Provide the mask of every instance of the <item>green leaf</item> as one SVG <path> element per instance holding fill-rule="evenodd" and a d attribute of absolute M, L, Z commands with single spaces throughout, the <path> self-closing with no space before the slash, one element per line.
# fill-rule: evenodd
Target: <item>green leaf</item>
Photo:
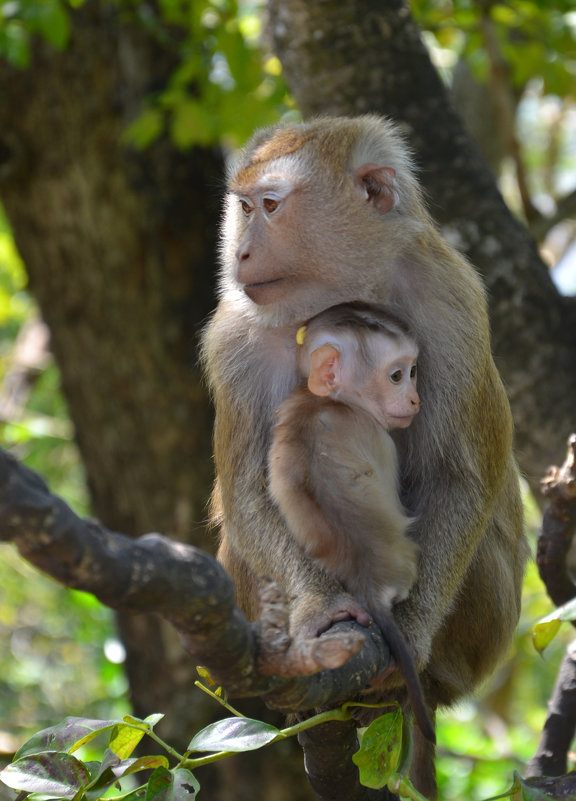
<path fill-rule="evenodd" d="M 7 22 L 0 27 L 0 55 L 6 58 L 8 62 L 21 69 L 28 67 L 30 56 L 29 39 L 28 34 L 19 20 Z"/>
<path fill-rule="evenodd" d="M 15 755 L 15 760 L 35 754 L 54 751 L 74 751 L 97 736 L 104 730 L 113 728 L 121 721 L 89 719 L 78 717 L 69 717 L 55 726 L 40 731 L 22 745 Z"/>
<path fill-rule="evenodd" d="M 540 620 L 533 626 L 532 632 L 533 644 L 540 654 L 556 635 L 563 621 L 571 621 L 576 619 L 576 599 L 574 599 L 559 607 L 551 613 Z"/>
<path fill-rule="evenodd" d="M 117 756 L 108 749 L 101 764 L 96 763 L 96 771 L 90 784 L 84 789 L 85 801 L 96 801 L 101 798 L 108 789 L 118 782 L 118 780 L 128 775 L 137 773 L 143 770 L 152 770 L 159 767 L 168 768 L 169 764 L 168 759 L 161 755 L 142 757 L 138 759 L 119 760 Z"/>
<path fill-rule="evenodd" d="M 112 769 L 117 779 L 128 775 L 136 773 L 143 770 L 149 770 L 161 767 L 168 768 L 169 764 L 169 760 L 163 755 L 152 755 L 138 758 L 138 759 L 122 761 L 119 765 Z"/>
<path fill-rule="evenodd" d="M 146 795 L 146 801 L 191 801 L 195 798 L 200 786 L 194 776 L 189 770 L 182 768 L 177 768 L 172 771 L 162 768 L 158 768 L 152 775 L 148 783 Z"/>
<path fill-rule="evenodd" d="M 134 726 L 141 728 L 145 731 L 149 728 L 149 725 L 147 719 L 141 719 L 135 716 L 129 714 L 124 716 L 123 717 L 122 722 Z"/>
<path fill-rule="evenodd" d="M 164 713 L 153 713 L 144 718 L 144 722 L 152 729 L 165 717 Z"/>
<path fill-rule="evenodd" d="M 130 757 L 136 747 L 146 733 L 145 729 L 141 728 L 136 728 L 132 725 L 121 723 L 115 727 L 110 738 L 109 747 L 112 752 L 122 759 L 126 759 Z"/>
<path fill-rule="evenodd" d="M 91 779 L 89 771 L 84 764 L 71 755 L 64 753 L 46 753 L 26 757 L 16 760 L 5 768 L 0 774 L 2 781 L 10 787 L 21 791 L 41 793 L 57 799 L 72 799 L 84 787 L 89 783 Z"/>
<path fill-rule="evenodd" d="M 258 749 L 273 741 L 281 734 L 276 727 L 254 719 L 233 717 L 224 719 L 210 725 L 198 732 L 188 745 L 188 751 L 223 751 L 240 752 Z"/>
<path fill-rule="evenodd" d="M 123 140 L 139 148 L 144 148 L 150 145 L 160 137 L 164 128 L 164 113 L 159 107 L 152 107 L 146 109 L 131 123 L 126 127 L 123 133 Z"/>
<path fill-rule="evenodd" d="M 361 785 L 375 789 L 383 788 L 398 769 L 402 756 L 402 736 L 403 718 L 401 710 L 398 709 L 379 717 L 367 728 L 363 735 L 360 748 L 352 757 L 353 762 L 359 767 Z"/>
<path fill-rule="evenodd" d="M 208 145 L 214 142 L 216 137 L 215 120 L 214 115 L 203 104 L 189 98 L 184 98 L 174 106 L 171 127 L 171 136 L 175 144 L 180 148 L 185 149 L 195 144 Z"/>
<path fill-rule="evenodd" d="M 124 795 L 121 797 L 121 801 L 145 801 L 146 795 L 146 789 L 142 787 L 138 787 L 137 789 L 127 795 Z"/>
<path fill-rule="evenodd" d="M 555 619 L 547 622 L 542 621 L 534 625 L 532 632 L 532 638 L 533 644 L 540 655 L 554 638 L 558 632 L 561 626 L 561 621 Z"/>
<path fill-rule="evenodd" d="M 55 48 L 59 50 L 63 50 L 67 44 L 70 36 L 70 22 L 68 14 L 59 0 L 45 0 L 37 5 L 39 12 L 37 22 L 39 31 L 48 42 Z"/>
<path fill-rule="evenodd" d="M 213 678 L 208 669 L 202 666 L 196 666 L 196 670 L 199 676 L 205 681 L 207 685 L 211 687 L 216 685 L 217 683 Z"/>
<path fill-rule="evenodd" d="M 86 767 L 90 770 L 92 778 L 91 782 L 83 789 L 83 801 L 96 801 L 112 786 L 117 782 L 117 777 L 114 770 L 120 763 L 119 758 L 107 749 L 102 763 L 86 763 Z"/>

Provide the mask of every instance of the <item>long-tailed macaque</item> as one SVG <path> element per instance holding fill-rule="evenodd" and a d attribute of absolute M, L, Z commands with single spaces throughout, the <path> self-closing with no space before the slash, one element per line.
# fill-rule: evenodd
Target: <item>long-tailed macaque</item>
<path fill-rule="evenodd" d="M 373 308 L 338 305 L 317 316 L 298 331 L 300 372 L 306 380 L 278 408 L 269 459 L 269 489 L 293 535 L 308 554 L 342 582 L 345 588 L 369 611 L 386 638 L 405 681 L 416 721 L 427 738 L 435 741 L 434 730 L 428 718 L 417 671 L 404 640 L 390 613 L 393 603 L 407 598 L 417 574 L 417 546 L 406 534 L 411 521 L 399 500 L 396 448 L 387 430 L 408 427 L 421 406 L 416 388 L 417 346 L 402 327 Z"/>
<path fill-rule="evenodd" d="M 476 272 L 439 234 L 425 208 L 408 151 L 395 125 L 378 117 L 324 118 L 300 124 L 288 124 L 257 132 L 230 173 L 223 231 L 220 302 L 204 338 L 204 359 L 216 406 L 215 459 L 218 477 L 215 498 L 222 526 L 219 556 L 235 581 L 239 603 L 251 619 L 258 615 L 258 576 L 268 575 L 282 586 L 291 600 L 291 628 L 302 636 L 314 636 L 339 616 L 349 616 L 355 600 L 295 541 L 267 490 L 267 463 L 275 410 L 298 384 L 295 333 L 304 322 L 330 306 L 353 301 L 377 304 L 405 322 L 419 346 L 422 409 L 408 429 L 391 432 L 399 451 L 402 501 L 416 518 L 410 533 L 419 547 L 418 577 L 408 597 L 394 606 L 394 616 L 413 655 L 430 711 L 472 691 L 495 667 L 509 646 L 519 614 L 522 576 L 527 555 L 517 470 L 512 453 L 512 424 L 508 402 L 492 358 L 484 289 Z M 434 795 L 433 748 L 416 731 L 413 780 L 423 794 Z M 402 684 L 396 670 L 388 679 Z"/>

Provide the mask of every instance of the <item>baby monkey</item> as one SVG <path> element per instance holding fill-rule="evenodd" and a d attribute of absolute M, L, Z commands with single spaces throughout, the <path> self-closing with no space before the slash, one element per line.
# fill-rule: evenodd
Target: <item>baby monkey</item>
<path fill-rule="evenodd" d="M 406 598 L 416 578 L 418 548 L 406 533 L 411 521 L 400 501 L 397 452 L 388 430 L 408 427 L 421 406 L 416 387 L 418 347 L 401 323 L 381 310 L 362 304 L 345 304 L 323 311 L 298 331 L 298 367 L 305 380 L 278 408 L 269 458 L 269 489 L 294 537 L 309 555 L 340 580 L 349 593 L 367 609 L 383 633 L 402 672 L 417 723 L 428 740 L 436 740 L 426 709 L 419 679 L 411 654 L 391 614 L 392 604 Z M 364 622 L 353 605 L 342 614 Z"/>

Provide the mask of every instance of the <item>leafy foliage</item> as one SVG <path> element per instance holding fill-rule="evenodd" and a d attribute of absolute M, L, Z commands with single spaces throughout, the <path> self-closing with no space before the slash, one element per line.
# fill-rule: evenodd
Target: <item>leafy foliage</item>
<path fill-rule="evenodd" d="M 573 599 L 546 616 L 536 623 L 533 629 L 533 639 L 534 645 L 538 652 L 542 653 L 558 633 L 562 622 L 572 621 L 576 619 L 576 599 Z"/>
<path fill-rule="evenodd" d="M 349 712 L 341 710 L 321 714 L 312 719 L 285 730 L 280 730 L 263 722 L 246 718 L 233 709 L 234 715 L 202 729 L 192 740 L 186 753 L 179 754 L 156 735 L 153 728 L 164 717 L 158 713 L 143 720 L 128 715 L 118 720 L 99 720 L 71 717 L 59 724 L 37 733 L 18 750 L 12 763 L 0 773 L 1 780 L 11 788 L 47 798 L 60 799 L 86 798 L 95 801 L 103 796 L 112 786 L 121 787 L 121 780 L 145 770 L 154 769 L 148 780 L 122 797 L 129 799 L 145 798 L 149 801 L 183 801 L 194 798 L 201 787 L 193 772 L 200 766 L 235 753 L 257 749 L 277 740 L 292 736 L 303 729 L 327 720 L 350 718 Z M 107 739 L 101 760 L 87 762 L 72 754 L 100 735 L 106 735 Z M 132 759 L 134 750 L 144 735 L 150 737 L 168 753 Z M 192 759 L 189 754 L 195 751 L 213 752 L 207 757 Z M 228 709 L 232 709 L 218 694 L 207 691 Z M 171 768 L 169 756 L 176 764 Z"/>
<path fill-rule="evenodd" d="M 0 4 L 0 54 L 17 67 L 24 68 L 29 65 L 31 40 L 34 35 L 40 35 L 54 48 L 61 50 L 68 44 L 71 30 L 71 23 L 67 4 L 58 0 L 4 0 Z"/>
<path fill-rule="evenodd" d="M 12 342 L 20 326 L 29 313 L 32 305 L 29 297 L 25 291 L 26 277 L 24 266 L 17 252 L 6 220 L 3 211 L 0 205 L 0 370 L 5 357 L 6 351 L 10 349 Z"/>
<path fill-rule="evenodd" d="M 153 18 L 148 6 L 135 4 L 135 13 L 158 32 L 166 25 L 176 26 L 182 34 L 178 45 L 180 63 L 171 76 L 168 86 L 149 98 L 148 105 L 125 132 L 127 140 L 141 147 L 149 145 L 167 128 L 176 146 L 185 149 L 195 144 L 208 145 L 222 138 L 227 144 L 234 145 L 246 139 L 256 125 L 268 124 L 277 119 L 289 102 L 287 91 L 281 79 L 277 58 L 264 57 L 260 49 L 261 9 L 258 3 L 238 2 L 234 0 L 205 0 L 201 2 L 162 0 L 159 18 Z"/>
<path fill-rule="evenodd" d="M 272 742 L 280 735 L 280 731 L 274 726 L 253 719 L 233 717 L 218 721 L 206 727 L 191 740 L 188 746 L 188 751 L 223 751 L 238 752 L 257 749 Z"/>
<path fill-rule="evenodd" d="M 445 801 L 478 801 L 500 794 L 514 771 L 522 771 L 524 764 L 533 757 L 546 716 L 547 705 L 556 677 L 558 668 L 573 634 L 566 626 L 549 645 L 542 658 L 538 658 L 534 647 L 532 634 L 534 622 L 550 612 L 552 604 L 545 594 L 535 564 L 530 562 L 524 582 L 522 614 L 516 638 L 506 661 L 490 680 L 478 697 L 464 700 L 452 709 L 439 714 L 437 729 L 438 741 L 441 745 L 436 762 L 440 797 Z M 526 496 L 525 503 L 529 533 L 533 546 L 540 521 L 540 513 L 530 496 Z"/>
<path fill-rule="evenodd" d="M 477 2 L 469 0 L 416 0 L 411 4 L 437 67 L 447 82 L 455 87 L 455 97 L 466 122 L 499 179 L 501 190 L 510 208 L 526 222 L 542 246 L 542 256 L 555 270 L 552 275 L 561 291 L 567 294 L 575 294 L 576 224 L 573 219 L 574 189 L 576 182 L 576 108 L 576 16 L 573 2 L 541 2 L 533 0 L 511 3 L 500 0 Z"/>
<path fill-rule="evenodd" d="M 184 801 L 197 798 L 201 787 L 195 772 L 203 765 L 240 753 L 260 748 L 331 720 L 350 720 L 350 703 L 341 708 L 321 713 L 303 722 L 282 730 L 261 721 L 244 717 L 224 700 L 221 692 L 216 694 L 197 682 L 199 686 L 235 714 L 204 728 L 193 737 L 185 754 L 179 754 L 155 733 L 154 728 L 163 716 L 157 713 L 143 720 L 128 715 L 116 720 L 101 720 L 73 717 L 37 733 L 18 750 L 12 763 L 0 772 L 0 780 L 9 787 L 30 795 L 30 799 L 82 799 L 98 801 L 113 787 L 123 792 L 120 797 L 128 801 Z M 360 746 L 352 759 L 359 768 L 360 781 L 366 787 L 378 789 L 386 786 L 401 799 L 427 801 L 413 786 L 408 776 L 412 754 L 411 732 L 400 710 L 396 709 L 376 719 L 362 734 Z M 510 798 L 514 801 L 545 801 L 549 796 L 530 786 L 516 773 L 513 785 L 508 791 L 494 798 Z M 89 742 L 106 737 L 100 760 L 86 761 L 74 754 Z M 131 756 L 144 735 L 152 738 L 167 754 L 158 754 L 137 758 Z M 131 781 L 136 774 L 152 770 L 150 777 L 135 788 Z M 190 754 L 196 751 L 210 752 L 207 757 L 191 758 Z M 127 778 L 132 786 L 122 791 L 122 782 Z"/>
<path fill-rule="evenodd" d="M 163 755 L 130 759 L 131 755 L 144 735 L 153 733 L 153 727 L 163 716 L 154 715 L 143 721 L 129 716 L 121 720 L 93 720 L 81 718 L 69 718 L 56 726 L 39 732 L 22 746 L 16 754 L 13 762 L 1 772 L 2 781 L 9 787 L 30 793 L 37 793 L 49 798 L 62 799 L 81 797 L 98 799 L 122 778 L 144 770 L 155 769 L 150 780 L 154 798 L 164 798 L 167 783 L 157 771 L 168 771 L 168 759 Z M 83 761 L 71 754 L 102 733 L 109 734 L 108 745 L 100 763 Z M 170 777 L 171 782 L 182 783 L 182 776 Z"/>
<path fill-rule="evenodd" d="M 94 715 L 121 714 L 129 709 L 125 699 L 126 683 L 121 664 L 121 647 L 114 636 L 112 611 L 101 605 L 93 596 L 65 589 L 21 559 L 11 546 L 2 544 L 0 551 L 0 729 L 21 736 L 79 709 Z M 88 513 L 87 495 L 82 467 L 72 435 L 66 404 L 60 390 L 58 369 L 53 364 L 40 374 L 33 386 L 26 405 L 17 416 L 0 422 L 0 434 L 4 447 L 9 447 L 47 479 L 50 485 L 82 514 Z M 12 367 L 14 340 L 25 322 L 36 313 L 35 305 L 26 290 L 26 275 L 0 207 L 0 383 Z"/>
<path fill-rule="evenodd" d="M 255 750 L 331 720 L 350 720 L 352 704 L 346 704 L 341 708 L 318 714 L 300 723 L 282 730 L 263 722 L 245 717 L 226 702 L 220 688 L 215 692 L 197 681 L 198 685 L 234 715 L 209 725 L 196 734 L 190 742 L 186 753 L 179 754 L 155 734 L 154 727 L 164 717 L 158 713 L 143 720 L 128 715 L 120 720 L 99 720 L 71 717 L 57 725 L 41 731 L 28 740 L 16 753 L 13 762 L 0 773 L 0 778 L 7 786 L 26 793 L 39 794 L 45 799 L 86 799 L 98 801 L 113 785 L 120 789 L 122 779 L 145 770 L 154 769 L 149 779 L 122 797 L 132 799 L 184 801 L 195 797 L 201 787 L 194 773 L 201 766 L 237 753 Z M 373 788 L 388 787 L 402 798 L 425 801 L 407 778 L 412 754 L 411 735 L 400 709 L 377 718 L 364 733 L 359 750 L 353 758 L 360 769 L 360 783 Z M 72 754 L 102 734 L 108 736 L 101 761 L 86 762 Z M 144 735 L 148 735 L 177 763 L 172 768 L 168 758 L 162 754 L 133 759 L 132 753 Z M 207 757 L 191 758 L 190 753 L 211 752 Z"/>
<path fill-rule="evenodd" d="M 148 97 L 145 106 L 124 132 L 126 141 L 140 148 L 148 147 L 166 131 L 178 148 L 185 149 L 195 145 L 209 145 L 220 140 L 231 146 L 244 141 L 255 127 L 272 123 L 292 105 L 281 75 L 278 59 L 263 54 L 260 45 L 262 0 L 162 0 L 156 5 L 130 0 L 114 0 L 122 19 L 139 25 L 176 57 L 177 65 L 167 85 Z M 84 0 L 0 0 L 0 56 L 19 68 L 27 68 L 32 57 L 34 38 L 39 37 L 57 50 L 64 50 L 73 34 L 74 8 L 82 5 Z"/>
<path fill-rule="evenodd" d="M 488 79 L 489 63 L 483 24 L 488 18 L 493 25 L 499 50 L 509 67 L 512 82 L 520 90 L 535 76 L 541 77 L 544 94 L 573 95 L 576 75 L 576 50 L 574 6 L 571 0 L 523 0 L 515 3 L 501 2 L 476 3 L 469 0 L 413 0 L 411 6 L 422 27 L 432 33 L 440 47 L 452 50 L 466 60 L 480 79 Z"/>

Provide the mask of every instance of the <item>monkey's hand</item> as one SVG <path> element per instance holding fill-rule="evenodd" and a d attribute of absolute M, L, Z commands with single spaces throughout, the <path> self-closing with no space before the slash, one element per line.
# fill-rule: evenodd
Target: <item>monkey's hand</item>
<path fill-rule="evenodd" d="M 327 596 L 306 595 L 293 599 L 290 620 L 290 628 L 292 635 L 301 638 L 311 638 L 319 636 L 337 622 L 348 620 L 355 620 L 364 627 L 368 627 L 372 621 L 368 612 L 351 596 L 344 592 L 335 595 Z"/>

